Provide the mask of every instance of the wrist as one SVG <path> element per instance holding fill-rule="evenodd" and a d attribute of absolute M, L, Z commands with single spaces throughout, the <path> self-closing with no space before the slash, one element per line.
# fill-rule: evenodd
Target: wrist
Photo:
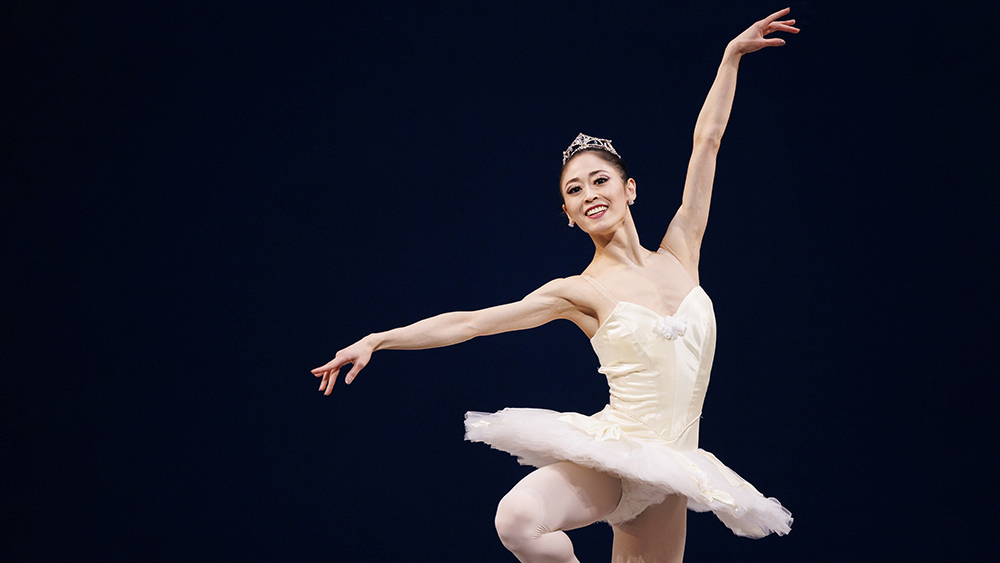
<path fill-rule="evenodd" d="M 739 51 L 739 50 L 734 40 L 729 43 L 725 49 L 722 61 L 724 64 L 728 62 L 733 63 L 738 63 L 743 53 Z"/>
<path fill-rule="evenodd" d="M 371 333 L 362 339 L 362 342 L 368 346 L 374 351 L 379 350 L 385 344 L 385 340 L 384 333 Z"/>

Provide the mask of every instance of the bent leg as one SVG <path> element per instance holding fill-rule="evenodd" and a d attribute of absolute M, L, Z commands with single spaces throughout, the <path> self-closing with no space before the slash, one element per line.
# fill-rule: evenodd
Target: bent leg
<path fill-rule="evenodd" d="M 686 531 L 687 498 L 680 495 L 670 495 L 660 504 L 649 507 L 633 520 L 614 526 L 613 563 L 680 563 L 683 559 Z"/>
<path fill-rule="evenodd" d="M 576 529 L 593 523 L 605 517 L 615 509 L 621 497 L 621 483 L 617 477 L 568 462 L 561 462 L 535 470 L 519 482 L 499 503 L 495 522 L 501 541 L 522 563 L 555 562 L 576 562 L 571 542 L 562 530 Z"/>

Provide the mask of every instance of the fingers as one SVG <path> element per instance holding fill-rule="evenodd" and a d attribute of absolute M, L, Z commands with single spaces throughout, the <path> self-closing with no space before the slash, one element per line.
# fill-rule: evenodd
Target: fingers
<path fill-rule="evenodd" d="M 333 387 L 340 370 L 347 361 L 338 357 L 336 357 L 326 364 L 310 371 L 317 377 L 323 377 L 319 386 L 319 391 L 326 391 L 326 394 L 329 394 Z"/>
<path fill-rule="evenodd" d="M 339 374 L 339 370 L 335 373 L 328 379 L 328 383 L 324 391 L 324 395 L 330 395 L 335 384 L 337 378 L 337 374 Z"/>
<path fill-rule="evenodd" d="M 338 370 L 348 362 L 338 357 L 336 357 L 325 365 L 312 369 L 311 372 L 318 377 L 331 370 Z"/>
<path fill-rule="evenodd" d="M 322 380 L 319 387 L 319 391 L 325 391 L 325 394 L 329 395 L 335 384 L 339 372 L 339 368 L 335 370 L 329 370 L 322 373 Z"/>
<path fill-rule="evenodd" d="M 763 37 L 778 31 L 794 34 L 798 34 L 800 30 L 792 25 L 796 22 L 793 18 L 789 20 L 777 21 L 768 24 L 762 28 L 760 36 Z M 774 45 L 777 43 L 768 43 L 768 45 Z"/>
<path fill-rule="evenodd" d="M 324 376 L 321 384 L 319 390 L 324 391 L 324 395 L 330 395 L 335 384 L 339 370 L 328 372 Z M 355 364 L 345 377 L 345 383 L 350 384 L 359 371 L 364 367 L 364 364 Z"/>
<path fill-rule="evenodd" d="M 318 390 L 322 392 L 326 395 L 330 394 L 335 384 L 341 368 L 348 363 L 353 363 L 352 369 L 345 375 L 345 383 L 350 384 L 356 376 L 360 370 L 366 366 L 366 362 L 358 360 L 352 362 L 345 360 L 339 361 L 335 359 L 329 363 L 321 367 L 310 370 L 317 377 L 322 377 Z"/>
<path fill-rule="evenodd" d="M 772 14 L 763 20 L 762 21 L 763 25 L 767 25 L 790 12 L 790 7 L 786 7 L 786 8 L 778 11 Z"/>
<path fill-rule="evenodd" d="M 345 378 L 345 383 L 350 384 L 354 379 L 360 370 L 364 368 L 366 364 L 360 362 L 354 364 L 352 368 L 348 373 Z"/>
<path fill-rule="evenodd" d="M 787 22 L 772 22 L 765 33 L 765 34 L 770 33 L 776 31 L 783 31 L 795 34 L 799 32 L 799 29 L 790 24 L 794 24 L 795 20 L 787 20 Z"/>

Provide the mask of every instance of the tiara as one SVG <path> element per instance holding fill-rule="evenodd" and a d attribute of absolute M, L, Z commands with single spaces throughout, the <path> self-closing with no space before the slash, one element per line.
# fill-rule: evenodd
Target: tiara
<path fill-rule="evenodd" d="M 600 149 L 611 153 L 620 158 L 620 156 L 611 144 L 611 140 L 593 137 L 580 133 L 563 153 L 563 166 L 574 155 L 578 152 L 589 149 Z"/>

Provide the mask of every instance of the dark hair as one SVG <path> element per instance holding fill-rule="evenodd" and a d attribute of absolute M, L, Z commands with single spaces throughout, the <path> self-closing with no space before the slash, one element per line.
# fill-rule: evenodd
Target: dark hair
<path fill-rule="evenodd" d="M 562 167 L 560 171 L 559 182 L 559 190 L 561 198 L 564 198 L 562 187 L 562 178 L 568 164 L 579 155 L 585 153 L 591 153 L 610 164 L 619 174 L 622 179 L 623 183 L 627 183 L 630 178 L 624 162 L 619 156 L 605 150 L 595 148 L 581 150 L 574 154 Z"/>

